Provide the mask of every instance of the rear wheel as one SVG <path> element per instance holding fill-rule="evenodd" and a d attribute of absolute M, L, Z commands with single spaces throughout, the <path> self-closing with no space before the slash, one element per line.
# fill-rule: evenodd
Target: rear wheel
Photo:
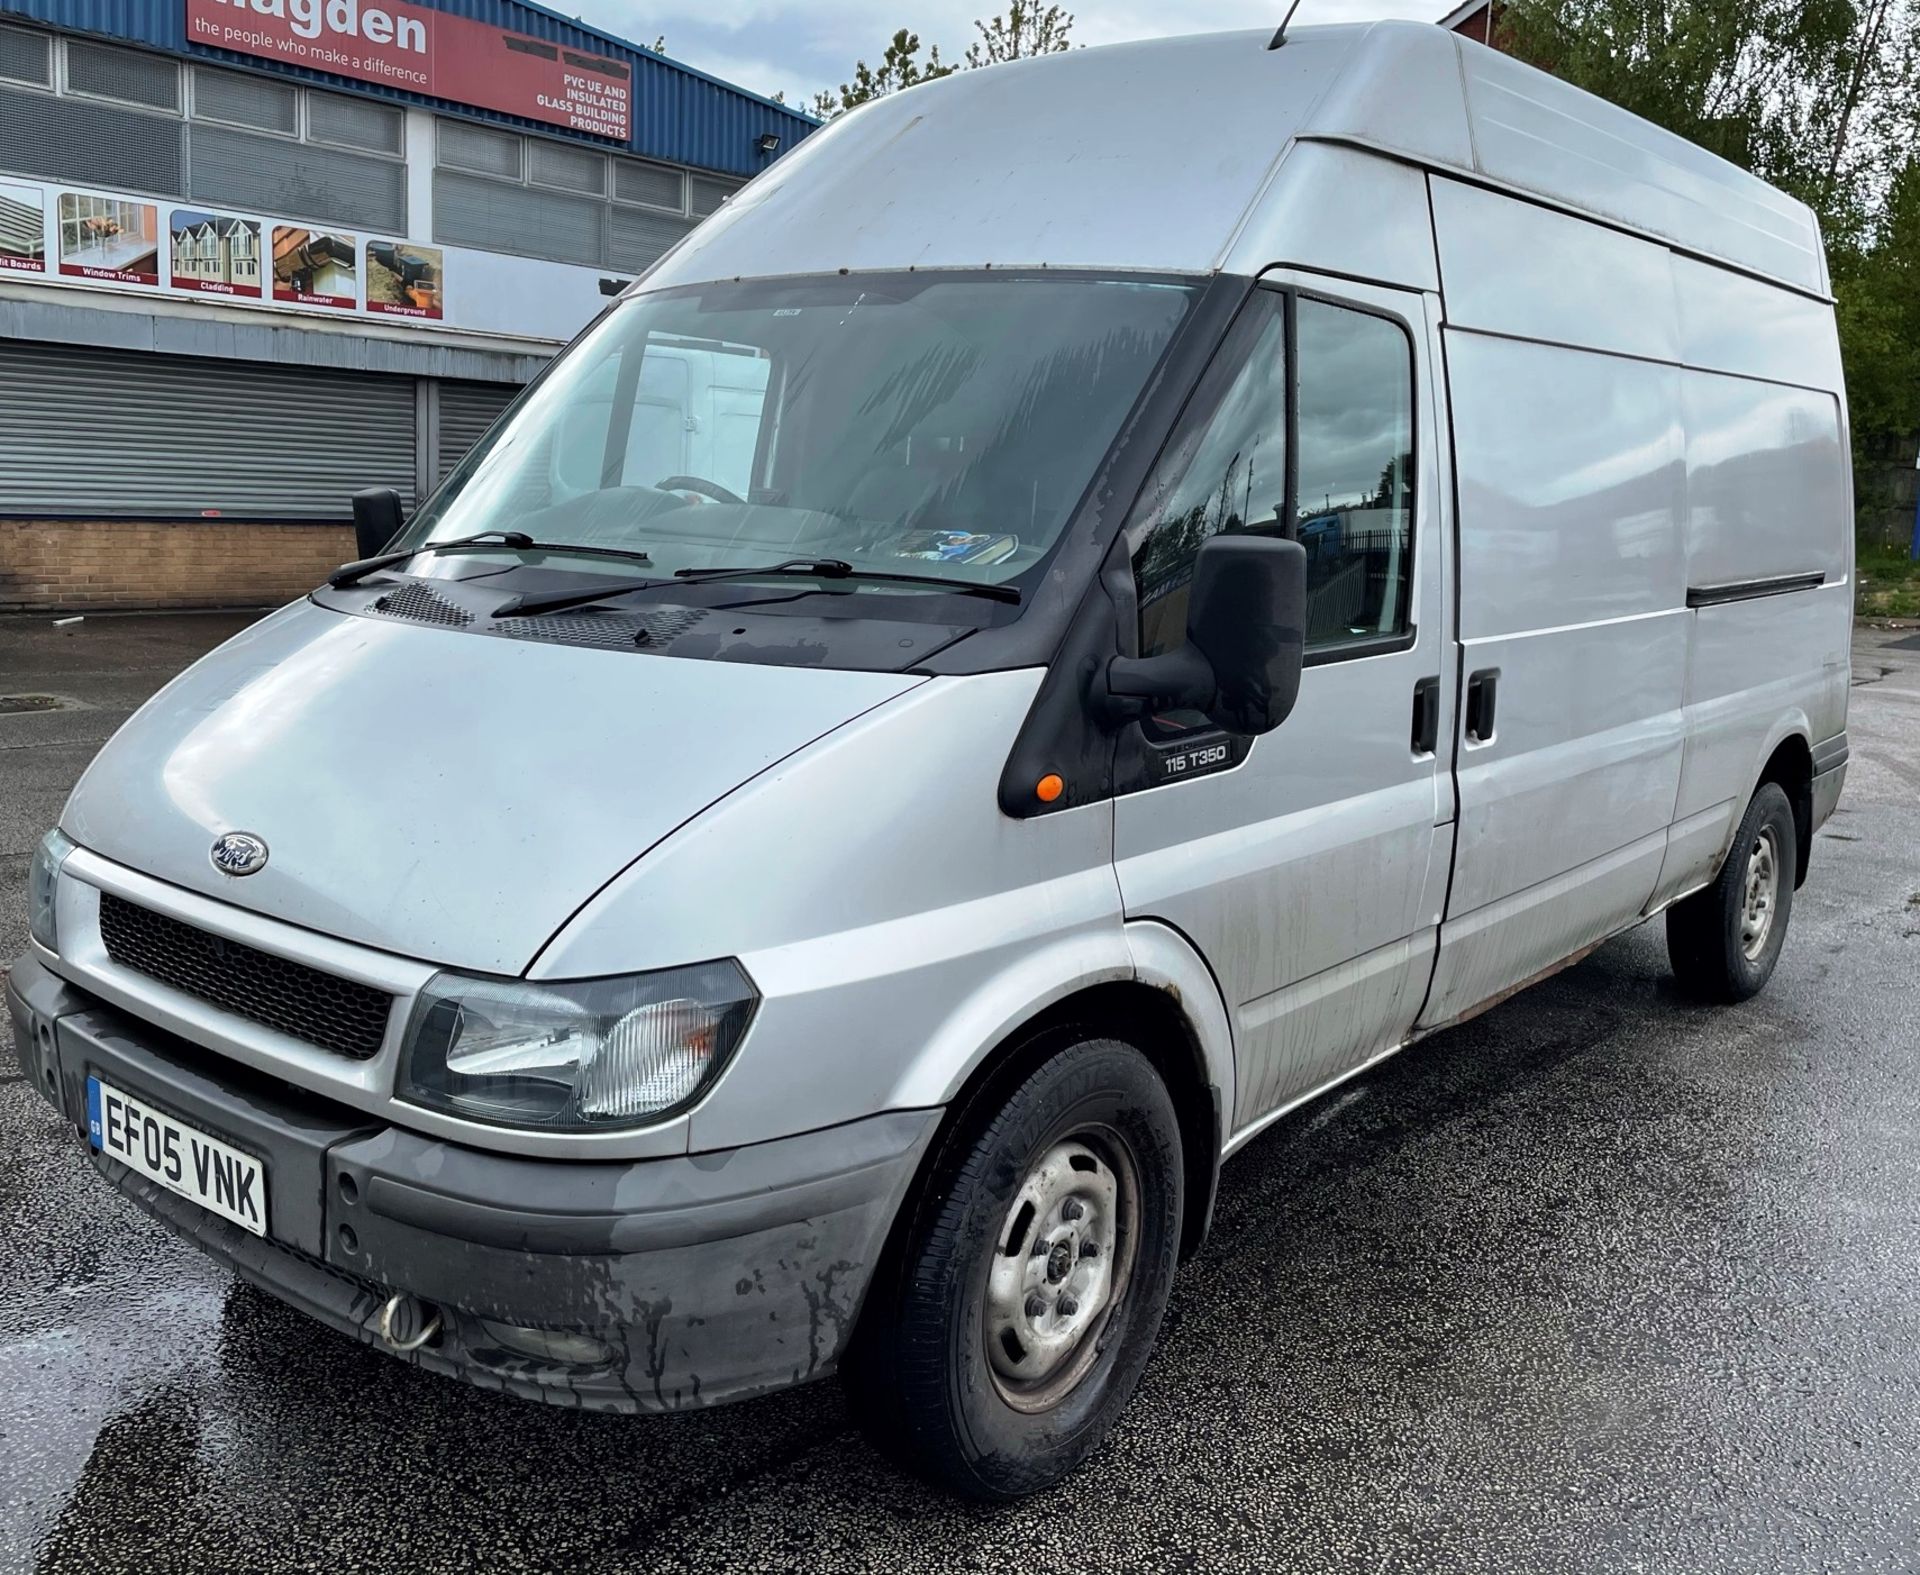
<path fill-rule="evenodd" d="M 1166 1087 L 1144 1054 L 1118 1040 L 1077 1042 L 1042 1065 L 998 1103 L 965 1111 L 870 1298 L 844 1373 L 859 1415 L 882 1449 L 937 1485 L 976 1499 L 1011 1499 L 1050 1486 L 1075 1469 L 1103 1440 L 1138 1380 L 1158 1331 L 1178 1254 L 1183 1176 L 1178 1122 Z"/>
<path fill-rule="evenodd" d="M 1720 873 L 1712 884 L 1669 908 L 1667 919 L 1669 957 L 1679 986 L 1699 998 L 1726 1003 L 1745 1001 L 1765 986 L 1773 971 L 1786 936 L 1797 871 L 1797 833 L 1790 801 L 1778 784 L 1764 783 L 1751 801 Z"/>

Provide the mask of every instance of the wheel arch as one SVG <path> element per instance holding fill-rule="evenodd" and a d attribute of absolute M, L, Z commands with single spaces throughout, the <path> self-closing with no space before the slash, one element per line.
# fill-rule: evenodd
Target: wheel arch
<path fill-rule="evenodd" d="M 951 1159 L 955 1140 L 1044 1061 L 1076 1041 L 1092 1037 L 1115 1038 L 1133 1045 L 1149 1058 L 1168 1087 L 1181 1128 L 1184 1190 L 1181 1260 L 1196 1253 L 1210 1226 L 1228 1111 L 1232 1108 L 1232 1049 L 1228 1016 L 1210 970 L 1182 935 L 1161 925 L 1146 922 L 1126 927 L 1134 964 L 1128 976 L 1091 980 L 1053 999 L 1039 1001 L 975 1060 L 951 1097 L 888 1239 L 891 1256 L 929 1182 Z"/>
<path fill-rule="evenodd" d="M 1775 740 L 1755 782 L 1755 791 L 1770 782 L 1780 786 L 1787 797 L 1794 816 L 1796 851 L 1795 888 L 1803 885 L 1806 879 L 1813 841 L 1813 760 L 1807 733 L 1800 731 L 1789 731 Z"/>

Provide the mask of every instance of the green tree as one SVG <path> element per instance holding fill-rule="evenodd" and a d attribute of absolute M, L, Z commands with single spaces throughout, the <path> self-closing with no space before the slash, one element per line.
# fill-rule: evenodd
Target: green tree
<path fill-rule="evenodd" d="M 1074 17 L 1057 4 L 1036 7 L 1023 0 L 1011 0 L 1006 12 L 973 23 L 980 38 L 968 48 L 960 67 L 943 61 L 937 44 L 929 49 L 924 63 L 919 57 L 920 37 L 904 28 L 893 34 L 877 70 L 863 61 L 856 62 L 852 83 L 842 83 L 837 92 L 818 92 L 808 106 L 808 112 L 822 122 L 891 92 L 952 74 L 956 69 L 969 69 L 1069 49 Z"/>
<path fill-rule="evenodd" d="M 921 41 L 918 35 L 903 27 L 895 33 L 885 49 L 878 69 L 872 68 L 863 60 L 856 61 L 852 83 L 841 83 L 836 104 L 827 93 L 815 99 L 816 108 L 833 103 L 832 113 L 843 112 L 892 92 L 951 74 L 956 68 L 942 61 L 937 44 L 930 48 L 923 63 L 919 56 Z"/>
<path fill-rule="evenodd" d="M 1892 179 L 1882 211 L 1866 245 L 1837 251 L 1832 262 L 1855 438 L 1864 444 L 1920 434 L 1920 158 L 1910 158 Z"/>
<path fill-rule="evenodd" d="M 1075 18 L 1056 3 L 1042 7 L 1028 4 L 1023 0 L 1011 0 L 1006 11 L 987 20 L 976 20 L 974 26 L 980 38 L 966 51 L 965 64 L 970 69 L 1043 54 L 1066 51 L 1070 46 L 1070 34 Z"/>
<path fill-rule="evenodd" d="M 1856 242 L 1871 227 L 1899 157 L 1920 127 L 1915 70 L 1920 8 L 1913 0 L 1515 0 L 1501 12 L 1499 42 L 1510 51 L 1705 147 L 1803 198 L 1819 212 L 1831 244 Z"/>

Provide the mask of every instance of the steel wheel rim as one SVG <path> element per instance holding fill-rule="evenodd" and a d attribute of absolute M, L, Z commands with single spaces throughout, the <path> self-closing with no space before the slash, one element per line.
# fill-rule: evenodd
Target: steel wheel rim
<path fill-rule="evenodd" d="M 1108 1127 L 1082 1128 L 1049 1146 L 1034 1162 L 1017 1190 L 997 1236 L 985 1286 L 983 1328 L 989 1372 L 1001 1397 L 1015 1409 L 1034 1413 L 1054 1407 L 1082 1382 L 1104 1348 L 1106 1332 L 1130 1285 L 1138 1239 L 1139 1171 L 1125 1142 Z"/>
<path fill-rule="evenodd" d="M 1774 830 L 1770 827 L 1761 831 L 1750 851 L 1745 874 L 1740 929 L 1741 950 L 1748 961 L 1757 961 L 1767 948 L 1777 911 L 1779 892 L 1779 859 Z"/>

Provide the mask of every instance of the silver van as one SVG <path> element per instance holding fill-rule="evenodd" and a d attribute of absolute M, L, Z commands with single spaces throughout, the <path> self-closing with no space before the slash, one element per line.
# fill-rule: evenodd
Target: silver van
<path fill-rule="evenodd" d="M 357 499 L 363 557 L 185 672 L 131 719 L 84 775 L 32 867 L 32 944 L 7 987 L 21 1059 L 112 1184 L 203 1250 L 326 1324 L 432 1370 L 527 1398 L 637 1412 L 703 1406 L 838 1372 L 892 1455 L 962 1494 L 1009 1498 L 1057 1481 L 1102 1440 L 1148 1361 L 1178 1262 L 1205 1238 L 1221 1161 L 1299 1104 L 1663 912 L 1676 978 L 1696 995 L 1736 1003 L 1765 985 L 1846 767 L 1852 516 L 1841 372 L 1821 237 L 1795 200 L 1610 106 L 1436 27 L 1384 23 L 1100 48 L 954 77 L 874 103 L 808 139 L 660 262 L 553 364 L 410 522 L 389 493 Z"/>

